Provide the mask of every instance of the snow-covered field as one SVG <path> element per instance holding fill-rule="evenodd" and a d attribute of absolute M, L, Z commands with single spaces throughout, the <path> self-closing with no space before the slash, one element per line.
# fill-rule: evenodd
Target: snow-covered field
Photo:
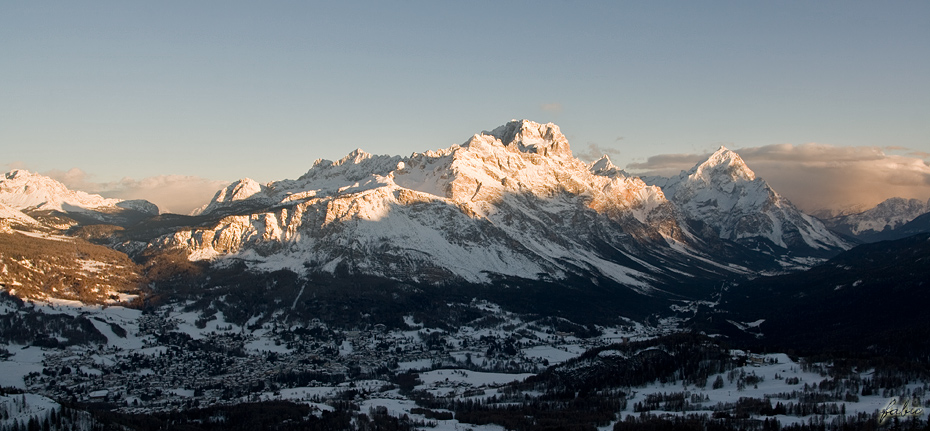
<path fill-rule="evenodd" d="M 786 354 L 768 354 L 764 355 L 751 355 L 752 360 L 745 366 L 736 369 L 732 375 L 737 375 L 741 372 L 758 378 L 760 382 L 750 385 L 740 385 L 737 379 L 730 379 L 727 372 L 711 376 L 704 387 L 696 387 L 692 385 L 664 385 L 657 382 L 645 386 L 634 388 L 634 396 L 630 398 L 626 409 L 620 412 L 619 420 L 623 420 L 627 415 L 640 416 L 634 409 L 635 404 L 642 401 L 650 394 L 666 394 L 674 392 L 684 392 L 701 400 L 693 411 L 674 411 L 652 410 L 651 414 L 680 415 L 695 413 L 711 413 L 718 404 L 736 403 L 743 398 L 751 398 L 770 400 L 772 404 L 794 402 L 798 402 L 798 395 L 788 399 L 785 395 L 797 391 L 803 391 L 805 385 L 820 387 L 823 382 L 829 383 L 832 379 L 817 372 L 802 370 L 801 364 L 793 361 Z M 886 406 L 890 398 L 879 391 L 877 394 L 864 396 L 856 394 L 858 401 L 826 401 L 826 405 L 835 403 L 848 415 L 859 413 L 871 414 Z M 804 423 L 809 418 L 791 415 L 775 415 L 781 424 Z M 926 384 L 916 383 L 907 386 L 910 391 L 925 387 Z M 864 371 L 858 374 L 862 380 L 872 376 L 872 371 Z M 718 377 L 723 381 L 721 387 L 715 389 L 712 384 Z"/>
<path fill-rule="evenodd" d="M 54 401 L 46 397 L 35 394 L 26 393 L 24 394 L 18 394 L 0 395 L 0 411 L 5 412 L 0 419 L 0 426 L 6 427 L 11 425 L 15 422 L 25 425 L 34 417 L 41 418 L 45 418 L 51 411 L 60 411 L 61 405 Z"/>
<path fill-rule="evenodd" d="M 55 385 L 64 385 L 81 401 L 104 399 L 132 412 L 176 409 L 194 400 L 203 405 L 270 400 L 289 400 L 310 405 L 317 414 L 332 409 L 331 400 L 347 400 L 360 405 L 361 412 L 378 411 L 397 417 L 405 415 L 441 430 L 466 426 L 476 430 L 498 430 L 502 427 L 461 424 L 456 420 L 430 417 L 396 384 L 386 378 L 372 378 L 364 373 L 386 366 L 396 375 L 415 372 L 414 390 L 437 398 L 483 400 L 502 395 L 506 385 L 522 381 L 547 367 L 565 363 L 596 347 L 646 340 L 677 330 L 678 320 L 662 319 L 655 327 L 628 320 L 622 327 L 600 328 L 601 335 L 583 339 L 504 311 L 489 303 L 471 304 L 501 317 L 497 323 L 479 327 L 464 326 L 454 331 L 429 328 L 407 317 L 408 330 L 333 330 L 321 322 L 313 323 L 324 338 L 299 339 L 302 327 L 268 323 L 256 326 L 257 318 L 242 326 L 227 321 L 220 311 L 206 321 L 199 312 L 186 311 L 187 303 L 165 306 L 149 314 L 118 306 L 88 306 L 70 300 L 27 304 L 24 309 L 0 301 L 0 313 L 35 313 L 86 318 L 106 339 L 106 343 L 53 348 L 6 344 L 7 358 L 0 360 L 0 386 L 27 389 L 26 400 L 32 412 L 57 406 L 53 400 L 37 393 L 55 397 Z M 680 383 L 653 383 L 631 388 L 625 409 L 618 411 L 616 420 L 640 416 L 643 410 L 659 415 L 713 414 L 749 398 L 785 404 L 795 403 L 806 394 L 828 392 L 832 380 L 823 369 L 806 367 L 784 354 L 755 355 L 734 351 L 749 358 L 745 366 L 710 377 L 703 387 Z M 858 389 L 846 399 L 832 399 L 821 404 L 836 404 L 844 415 L 873 414 L 887 405 L 891 396 L 924 396 L 928 382 L 914 381 L 896 392 L 878 390 L 865 396 Z M 645 409 L 641 406 L 653 395 L 683 393 L 689 401 L 687 408 L 666 410 L 663 403 Z M 808 417 L 790 414 L 775 414 L 781 424 L 806 423 Z M 273 377 L 285 372 L 311 372 L 304 380 L 277 380 Z M 873 377 L 874 370 L 861 370 L 853 377 L 861 382 Z M 13 395 L 0 398 L 3 403 L 22 403 Z M 167 333 L 181 334 L 181 338 L 160 339 Z M 608 348 L 603 355 L 620 354 Z M 216 386 L 234 389 L 217 391 Z M 128 384 L 126 374 L 135 377 Z M 221 352 L 237 352 L 228 357 Z"/>

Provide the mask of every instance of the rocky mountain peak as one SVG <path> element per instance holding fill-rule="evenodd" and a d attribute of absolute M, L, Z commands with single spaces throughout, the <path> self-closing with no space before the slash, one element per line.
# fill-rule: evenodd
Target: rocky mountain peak
<path fill-rule="evenodd" d="M 719 149 L 709 156 L 707 160 L 695 166 L 688 172 L 688 176 L 695 179 L 699 178 L 708 182 L 724 173 L 731 180 L 752 181 L 756 179 L 755 173 L 751 170 L 737 153 L 722 146 Z"/>
<path fill-rule="evenodd" d="M 351 163 L 352 164 L 358 164 L 364 161 L 373 157 L 373 155 L 359 148 L 357 148 L 338 161 L 332 164 L 337 166 Z"/>
<path fill-rule="evenodd" d="M 846 249 L 850 247 L 848 243 L 830 231 L 818 220 L 803 213 L 769 186 L 763 179 L 757 177 L 738 154 L 724 147 L 721 147 L 704 161 L 676 177 L 649 179 L 650 183 L 660 185 L 666 196 L 689 218 L 702 221 L 717 230 L 722 238 L 750 244 L 762 239 L 782 248 L 794 248 L 799 247 L 817 250 L 829 250 Z"/>
<path fill-rule="evenodd" d="M 609 157 L 605 154 L 599 159 L 589 165 L 588 166 L 588 170 L 595 175 L 611 177 L 629 177 L 630 175 L 612 163 Z"/>
<path fill-rule="evenodd" d="M 114 207 L 121 201 L 117 199 L 109 199 L 101 196 L 80 191 L 73 191 L 61 183 L 49 177 L 39 174 L 20 169 L 6 173 L 0 181 L 0 202 L 17 209 L 22 210 L 31 208 L 35 209 L 64 211 L 68 209 L 89 209 L 105 207 Z"/>
<path fill-rule="evenodd" d="M 543 156 L 572 158 L 572 153 L 567 139 L 561 132 L 558 126 L 552 123 L 542 124 L 527 120 L 512 120 L 507 123 L 490 131 L 486 131 L 472 138 L 473 141 L 483 135 L 492 137 L 497 140 L 505 147 L 514 151 L 526 153 L 535 153 Z"/>
<path fill-rule="evenodd" d="M 248 198 L 262 190 L 261 184 L 256 181 L 249 178 L 244 178 L 233 183 L 223 189 L 219 190 L 214 198 L 215 201 L 223 202 L 224 201 L 234 201 L 243 200 Z"/>
<path fill-rule="evenodd" d="M 6 179 L 11 180 L 27 176 L 34 175 L 30 173 L 30 172 L 22 170 L 16 169 L 18 170 L 13 170 L 9 172 L 4 175 Z"/>
<path fill-rule="evenodd" d="M 95 194 L 72 190 L 60 182 L 47 176 L 23 170 L 15 170 L 0 176 L 0 203 L 3 207 L 0 213 L 0 218 L 20 226 L 34 228 L 40 225 L 54 230 L 61 229 L 83 223 L 100 223 L 126 225 L 145 218 L 158 215 L 159 211 L 157 206 L 145 200 L 124 200 L 108 198 Z M 49 211 L 66 214 L 66 217 L 43 217 L 35 213 L 45 213 Z"/>

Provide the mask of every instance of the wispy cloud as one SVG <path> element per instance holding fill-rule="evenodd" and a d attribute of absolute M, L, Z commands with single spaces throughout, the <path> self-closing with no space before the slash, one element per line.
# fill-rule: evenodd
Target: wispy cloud
<path fill-rule="evenodd" d="M 545 103 L 541 105 L 540 104 L 540 109 L 546 112 L 555 113 L 561 113 L 563 108 L 561 103 Z"/>
<path fill-rule="evenodd" d="M 93 193 L 112 198 L 127 199 L 145 199 L 157 205 L 163 213 L 168 212 L 182 214 L 188 214 L 195 209 L 205 205 L 219 189 L 229 184 L 225 181 L 217 181 L 195 176 L 171 175 L 154 176 L 141 179 L 125 178 L 115 182 L 93 182 L 91 176 L 76 167 L 66 171 L 55 170 L 42 173 L 61 182 L 71 189 Z"/>
<path fill-rule="evenodd" d="M 7 163 L 0 165 L 1 166 L 2 166 L 5 172 L 6 172 L 19 169 L 27 169 L 26 165 L 24 162 L 20 161 L 15 161 Z"/>
<path fill-rule="evenodd" d="M 807 163 L 834 163 L 865 162 L 882 160 L 888 157 L 893 157 L 885 154 L 880 147 L 867 146 L 863 147 L 843 147 L 814 143 L 809 143 L 801 145 L 781 144 L 747 148 L 736 150 L 744 160 L 754 159 L 761 161 L 783 161 Z"/>
<path fill-rule="evenodd" d="M 589 141 L 587 148 L 581 151 L 573 150 L 573 154 L 576 158 L 589 163 L 599 159 L 603 156 L 606 155 L 615 157 L 620 155 L 621 151 L 615 148 L 605 147 Z"/>
<path fill-rule="evenodd" d="M 766 180 L 773 188 L 805 211 L 814 212 L 829 210 L 867 209 L 890 197 L 918 198 L 924 200 L 930 198 L 930 165 L 919 158 L 900 155 L 887 154 L 879 147 L 842 147 L 812 143 L 800 145 L 784 144 L 745 148 L 735 150 L 758 176 Z M 650 157 L 646 162 L 629 164 L 626 168 L 642 175 L 673 175 L 683 169 L 688 169 L 705 159 L 708 155 L 688 154 L 669 154 Z"/>
<path fill-rule="evenodd" d="M 930 152 L 919 150 L 914 149 L 909 147 L 901 146 L 887 146 L 883 149 L 894 152 L 897 152 L 910 157 L 918 158 L 926 160 L 930 159 Z"/>
<path fill-rule="evenodd" d="M 706 160 L 709 154 L 662 154 L 649 157 L 645 162 L 639 162 L 629 163 L 625 168 L 644 176 L 656 175 L 669 177 L 677 175 L 683 170 L 687 170 L 691 168 L 695 165 Z"/>

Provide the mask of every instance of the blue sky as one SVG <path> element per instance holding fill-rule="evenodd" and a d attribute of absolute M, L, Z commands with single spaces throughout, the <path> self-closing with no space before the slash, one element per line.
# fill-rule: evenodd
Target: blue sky
<path fill-rule="evenodd" d="M 96 184 L 169 175 L 228 181 L 243 177 L 264 181 L 299 177 L 317 158 L 338 159 L 356 147 L 377 154 L 407 154 L 463 143 L 473 134 L 518 118 L 559 124 L 577 154 L 608 152 L 617 165 L 644 164 L 655 154 L 703 154 L 723 145 L 733 149 L 816 143 L 835 148 L 879 147 L 889 155 L 927 160 L 930 143 L 930 1 L 810 2 L 454 2 L 29 2 L 0 2 L 0 147 L 4 148 L 0 165 L 59 173 L 75 168 Z"/>

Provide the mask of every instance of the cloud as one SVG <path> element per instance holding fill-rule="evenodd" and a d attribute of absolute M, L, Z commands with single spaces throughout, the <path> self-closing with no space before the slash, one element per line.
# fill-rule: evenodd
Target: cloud
<path fill-rule="evenodd" d="M 745 160 L 752 159 L 770 161 L 780 161 L 810 163 L 835 163 L 877 161 L 888 157 L 880 147 L 842 147 L 813 143 L 808 143 L 800 145 L 784 144 L 771 145 L 760 147 L 744 148 L 736 151 Z"/>
<path fill-rule="evenodd" d="M 930 159 L 930 152 L 918 150 L 912 148 L 901 146 L 886 146 L 885 149 L 889 151 L 900 152 L 907 156 L 916 158 L 925 159 Z"/>
<path fill-rule="evenodd" d="M 540 109 L 546 112 L 556 113 L 560 113 L 562 111 L 562 107 L 561 103 L 546 103 L 541 105 L 540 104 Z"/>
<path fill-rule="evenodd" d="M 914 198 L 924 200 L 930 199 L 930 165 L 919 158 L 884 153 L 880 147 L 845 147 L 811 143 L 800 145 L 784 144 L 745 148 L 735 150 L 756 174 L 767 181 L 770 186 L 805 211 L 813 213 L 844 211 L 861 211 L 872 207 L 884 200 L 893 197 Z M 705 159 L 708 155 L 671 154 L 650 157 L 646 162 L 629 164 L 627 168 L 641 175 L 669 175 L 671 171 L 689 168 Z"/>
<path fill-rule="evenodd" d="M 627 169 L 646 175 L 653 175 L 670 176 L 677 175 L 680 171 L 689 169 L 695 165 L 706 160 L 709 154 L 663 154 L 649 157 L 645 162 L 633 163 L 627 164 Z"/>
<path fill-rule="evenodd" d="M 27 167 L 25 163 L 21 161 L 12 161 L 14 162 L 7 163 L 0 165 L 1 166 L 3 166 L 4 172 L 8 172 L 14 170 L 23 169 L 27 169 Z"/>
<path fill-rule="evenodd" d="M 58 181 L 62 183 L 72 190 L 77 190 L 98 194 L 103 184 L 91 182 L 90 179 L 91 175 L 78 168 L 73 168 L 67 171 L 54 170 L 43 172 L 42 174 Z"/>
<path fill-rule="evenodd" d="M 93 182 L 91 176 L 78 168 L 74 168 L 67 171 L 50 171 L 43 174 L 60 181 L 72 190 L 79 190 L 100 195 L 111 198 L 126 199 L 145 199 L 157 205 L 162 213 L 188 214 L 207 203 L 219 189 L 228 185 L 228 181 L 217 181 L 195 176 L 171 175 L 163 175 L 144 178 L 139 180 L 127 177 L 115 182 Z"/>
<path fill-rule="evenodd" d="M 605 155 L 617 157 L 621 154 L 620 150 L 608 147 L 604 147 L 589 141 L 588 146 L 585 150 L 581 151 L 574 150 L 573 154 L 576 158 L 589 163 L 599 159 Z"/>
<path fill-rule="evenodd" d="M 124 199 L 146 199 L 158 205 L 162 212 L 170 212 L 182 214 L 189 214 L 194 210 L 208 203 L 218 190 L 228 185 L 228 181 L 217 181 L 195 176 L 171 175 L 161 175 L 138 180 L 127 178 L 120 180 L 116 189 L 106 192 L 108 197 L 112 197 Z"/>

